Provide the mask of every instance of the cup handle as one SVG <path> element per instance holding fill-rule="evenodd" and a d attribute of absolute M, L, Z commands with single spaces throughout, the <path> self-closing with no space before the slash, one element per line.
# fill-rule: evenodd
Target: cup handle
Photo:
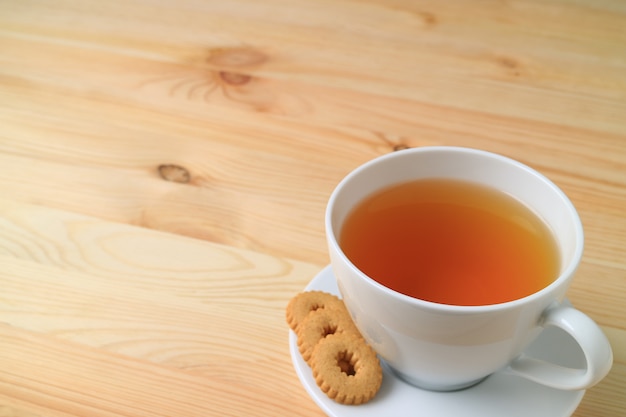
<path fill-rule="evenodd" d="M 538 383 L 562 390 L 580 390 L 589 388 L 597 383 L 608 374 L 612 366 L 613 356 L 609 341 L 596 323 L 589 317 L 577 309 L 567 306 L 561 305 L 554 307 L 548 308 L 542 316 L 540 324 L 542 327 L 553 326 L 561 329 L 568 333 L 579 345 L 586 360 L 586 368 L 578 369 L 565 367 L 538 359 L 522 354 L 511 362 L 508 371 Z"/>

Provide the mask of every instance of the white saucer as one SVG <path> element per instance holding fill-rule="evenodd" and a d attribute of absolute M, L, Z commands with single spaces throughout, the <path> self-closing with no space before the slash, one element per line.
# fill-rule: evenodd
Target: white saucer
<path fill-rule="evenodd" d="M 383 366 L 384 373 L 382 386 L 376 397 L 366 404 L 356 406 L 342 405 L 327 397 L 317 386 L 310 368 L 302 358 L 298 350 L 295 332 L 290 331 L 289 341 L 292 360 L 297 373 L 304 387 L 314 400 L 329 417 L 403 416 L 446 417 L 529 417 L 567 417 L 571 416 L 584 396 L 585 391 L 561 391 L 543 386 L 513 375 L 502 373 L 495 373 L 479 384 L 465 390 L 444 393 L 421 390 L 397 378 L 390 370 Z M 554 361 L 565 366 L 578 367 L 584 366 L 585 361 L 577 344 L 564 331 L 548 328 L 542 332 L 540 336 L 526 352 L 540 358 Z M 330 267 L 326 267 L 307 285 L 306 290 L 320 290 L 340 295 L 335 278 Z"/>

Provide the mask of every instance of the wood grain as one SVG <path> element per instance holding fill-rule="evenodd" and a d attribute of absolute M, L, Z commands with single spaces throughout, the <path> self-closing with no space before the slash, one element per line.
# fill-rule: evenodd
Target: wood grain
<path fill-rule="evenodd" d="M 0 344 L 5 354 L 1 374 L 0 386 L 5 395 L 34 404 L 37 411 L 49 416 L 66 415 L 116 416 L 121 415 L 146 416 L 191 415 L 279 415 L 302 406 L 298 398 L 283 398 L 273 385 L 266 385 L 267 390 L 263 390 L 261 384 L 248 382 L 242 378 L 237 379 L 238 383 L 225 383 L 218 378 L 200 377 L 188 372 L 179 372 L 144 361 L 139 361 L 63 342 L 15 331 L 6 326 L 0 326 L 2 337 Z M 33 370 L 37 371 L 38 380 L 34 380 L 28 376 Z M 23 359 L 25 355 L 32 358 L 26 367 Z M 45 344 L 46 350 L 37 349 L 41 344 Z"/>
<path fill-rule="evenodd" d="M 510 156 L 543 172 L 566 192 L 581 214 L 587 239 L 583 261 L 567 296 L 604 328 L 614 347 L 616 362 L 610 376 L 587 394 L 575 417 L 617 417 L 626 413 L 622 392 L 626 381 L 626 261 L 626 54 L 626 7 L 621 0 L 536 0 L 439 2 L 424 0 L 283 0 L 81 1 L 0 1 L 0 353 L 0 416 L 159 415 L 322 415 L 301 387 L 289 362 L 283 313 L 285 302 L 328 262 L 324 230 L 324 206 L 334 186 L 352 169 L 371 158 L 408 147 L 450 145 L 476 147 Z"/>
<path fill-rule="evenodd" d="M 2 191 L 19 198 L 117 220 L 314 262 L 325 262 L 321 215 L 327 196 L 341 177 L 356 165 L 400 145 L 416 146 L 434 144 L 475 146 L 511 155 L 547 173 L 566 168 L 565 177 L 584 175 L 592 189 L 572 189 L 563 178 L 566 191 L 574 193 L 578 204 L 594 200 L 589 195 L 599 182 L 614 189 L 600 197 L 600 205 L 624 206 L 624 176 L 614 176 L 624 170 L 626 147 L 622 115 L 626 113 L 626 80 L 622 50 L 626 35 L 618 3 L 589 7 L 552 3 L 542 8 L 530 2 L 476 9 L 467 17 L 462 4 L 454 8 L 431 4 L 339 4 L 337 12 L 352 16 L 342 30 L 328 13 L 331 2 L 315 7 L 305 2 L 290 7 L 307 16 L 305 25 L 295 24 L 277 3 L 190 3 L 184 8 L 155 5 L 152 11 L 137 1 L 86 7 L 79 2 L 67 1 L 62 13 L 46 13 L 47 7 L 23 2 L 10 6 L 2 16 L 2 86 L 7 105 L 1 115 L 4 131 L 0 145 L 18 158 L 8 160 L 6 173 L 27 183 L 4 180 Z M 154 180 L 156 166 L 173 163 L 185 167 L 192 175 L 192 188 L 158 186 Z M 88 195 L 75 192 L 89 184 L 97 191 Z M 288 205 L 279 224 L 271 215 Z M 256 206 L 255 212 L 243 213 L 239 206 Z M 312 181 L 307 193 L 297 184 Z M 533 32 L 523 29 L 524 22 L 533 22 Z M 168 41 L 160 41 L 159 32 L 167 30 Z M 234 21 L 246 17 L 250 23 L 238 26 Z M 557 22 L 550 16 L 564 9 Z M 320 29 L 328 36 L 323 40 L 316 35 Z M 58 191 L 52 184 L 68 184 Z M 142 14 L 141 24 L 130 24 Z M 294 36 L 281 36 L 287 28 Z"/>
<path fill-rule="evenodd" d="M 84 216 L 46 209 L 5 203 L 2 207 L 3 265 L 0 301 L 0 352 L 0 394 L 43 406 L 43 415 L 54 415 L 54 407 L 84 415 L 277 415 L 302 404 L 302 397 L 282 398 L 284 393 L 298 383 L 289 359 L 284 309 L 289 298 L 303 287 L 317 271 L 317 267 L 126 225 L 108 223 Z M 64 381 L 86 389 L 86 397 L 62 392 Z M 48 397 L 58 397 L 59 405 L 48 404 Z M 168 398 L 155 398 L 161 390 L 167 391 Z M 241 408 L 231 408 L 238 401 Z"/>

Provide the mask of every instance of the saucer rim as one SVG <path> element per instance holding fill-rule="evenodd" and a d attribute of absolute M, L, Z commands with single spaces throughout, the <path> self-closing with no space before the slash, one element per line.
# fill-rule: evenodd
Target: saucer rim
<path fill-rule="evenodd" d="M 300 381 L 308 395 L 312 398 L 318 407 L 329 417 L 344 417 L 344 415 L 352 415 L 348 410 L 359 408 L 359 415 L 367 415 L 368 404 L 364 404 L 357 406 L 344 405 L 333 402 L 324 394 L 314 382 L 312 384 L 308 381 L 309 377 L 303 373 L 312 371 L 301 358 L 297 345 L 297 336 L 291 329 L 289 332 L 289 344 L 292 363 Z M 579 406 L 587 390 L 581 390 L 579 391 L 566 391 L 565 394 L 571 394 L 567 401 L 561 400 L 564 404 L 562 413 L 557 416 L 552 415 L 549 417 L 571 417 Z M 332 279 L 331 284 L 336 288 L 336 279 L 330 265 L 327 265 L 318 272 L 305 286 L 304 291 L 319 290 L 318 286 L 325 279 Z M 430 392 L 410 385 L 403 381 L 390 370 L 381 359 L 384 369 L 385 377 L 391 378 L 398 383 L 404 384 L 417 392 L 428 393 Z M 512 376 L 513 380 L 526 383 L 530 382 L 518 376 Z M 475 387 L 471 387 L 458 392 L 470 392 Z M 327 290 L 341 297 L 338 290 L 333 291 Z M 499 371 L 493 374 L 503 374 L 503 371 Z M 449 395 L 454 395 L 454 392 L 450 393 L 443 393 Z M 436 417 L 450 417 L 442 415 Z M 533 383 L 535 386 L 540 384 Z M 367 411 L 362 414 L 361 411 Z"/>

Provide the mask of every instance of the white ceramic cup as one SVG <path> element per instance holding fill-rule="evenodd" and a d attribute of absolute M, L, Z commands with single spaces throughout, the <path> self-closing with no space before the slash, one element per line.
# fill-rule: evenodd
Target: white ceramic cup
<path fill-rule="evenodd" d="M 452 147 L 422 147 L 387 154 L 362 165 L 344 178 L 331 195 L 326 212 L 326 231 L 332 268 L 345 303 L 353 319 L 365 338 L 397 375 L 412 384 L 425 389 L 448 391 L 471 386 L 496 371 L 512 372 L 536 382 L 559 389 L 570 390 L 585 389 L 599 382 L 611 370 L 612 352 L 609 342 L 599 327 L 587 315 L 562 302 L 583 253 L 583 229 L 575 208 L 563 192 L 547 178 L 529 167 L 506 157 L 475 149 Z M 515 197 L 533 210 L 550 228 L 558 244 L 561 258 L 560 275 L 550 285 L 531 295 L 505 303 L 476 306 L 458 306 L 428 302 L 402 294 L 384 286 L 366 275 L 345 256 L 338 242 L 338 237 L 346 217 L 357 204 L 372 193 L 392 185 L 421 178 L 448 178 L 474 182 L 493 187 Z M 584 369 L 572 369 L 525 356 L 523 352 L 546 326 L 555 326 L 570 334 L 579 345 L 587 361 Z"/>

